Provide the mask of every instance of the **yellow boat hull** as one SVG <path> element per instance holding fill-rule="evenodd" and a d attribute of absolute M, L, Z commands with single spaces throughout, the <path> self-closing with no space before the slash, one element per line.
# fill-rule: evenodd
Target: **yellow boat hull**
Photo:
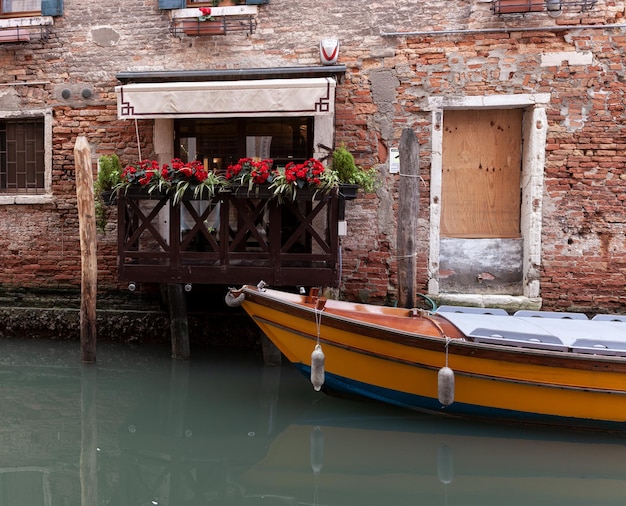
<path fill-rule="evenodd" d="M 621 429 L 626 419 L 626 360 L 622 357 L 602 357 L 567 354 L 542 350 L 526 350 L 474 343 L 465 339 L 447 337 L 446 331 L 435 322 L 430 333 L 418 333 L 386 327 L 386 319 L 400 318 L 393 315 L 389 316 L 351 318 L 341 302 L 335 307 L 329 300 L 323 310 L 318 310 L 303 297 L 292 295 L 285 297 L 279 292 L 246 288 L 243 307 L 261 329 L 286 357 L 306 374 L 310 371 L 312 352 L 316 343 L 320 344 L 325 356 L 325 389 L 345 393 L 351 393 L 410 408 L 457 415 L 581 426 L 600 426 Z M 442 406 L 438 399 L 439 388 L 438 373 L 446 365 L 454 371 L 453 402 L 448 406 Z M 367 311 L 377 311 L 371 307 L 359 306 Z M 416 324 L 422 316 L 412 316 Z"/>

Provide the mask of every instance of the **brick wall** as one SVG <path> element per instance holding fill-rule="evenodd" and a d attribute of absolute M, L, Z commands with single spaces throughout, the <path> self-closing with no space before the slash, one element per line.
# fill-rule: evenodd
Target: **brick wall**
<path fill-rule="evenodd" d="M 0 283 L 7 285 L 78 286 L 80 279 L 80 256 L 74 180 L 73 147 L 77 136 L 85 135 L 91 143 L 94 163 L 99 155 L 116 151 L 126 163 L 138 158 L 134 122 L 117 121 L 114 89 L 119 71 L 273 67 L 319 64 L 318 45 L 321 38 L 336 37 L 341 41 L 339 62 L 347 66 L 347 74 L 337 89 L 336 144 L 345 143 L 362 166 L 379 165 L 384 183 L 376 196 L 363 196 L 348 204 L 349 235 L 343 238 L 342 287 L 347 297 L 383 301 L 396 297 L 396 213 L 398 176 L 387 173 L 388 148 L 397 146 L 403 128 L 414 128 L 421 143 L 421 184 L 418 256 L 418 283 L 426 292 L 429 230 L 430 118 L 426 107 L 428 96 L 507 95 L 518 93 L 548 93 L 551 97 L 547 111 L 549 122 L 544 194 L 541 281 L 545 308 L 622 310 L 624 286 L 624 212 L 626 140 L 624 133 L 624 29 L 553 30 L 554 26 L 622 22 L 625 2 L 600 3 L 591 13 L 567 13 L 555 20 L 542 13 L 502 17 L 492 15 L 488 1 L 441 2 L 334 0 L 275 0 L 259 8 L 257 32 L 253 34 L 236 33 L 223 37 L 174 38 L 168 31 L 168 12 L 159 10 L 157 0 L 137 2 L 86 0 L 65 0 L 65 16 L 56 19 L 49 42 L 0 47 L 0 110 L 50 107 L 54 110 L 53 145 L 53 204 L 0 206 Z M 102 286 L 115 286 L 116 236 L 112 225 L 106 235 L 99 235 L 99 275 Z M 143 156 L 152 154 L 152 121 L 139 121 Z M 536 31 L 483 33 L 469 31 L 506 27 L 538 27 Z M 590 55 L 590 64 L 548 59 L 558 55 Z M 380 36 L 381 31 L 421 31 L 416 36 Z M 79 95 L 84 87 L 94 92 L 87 100 Z M 63 88 L 73 91 L 69 100 L 61 97 Z M 444 30 L 460 30 L 451 34 L 435 33 Z"/>

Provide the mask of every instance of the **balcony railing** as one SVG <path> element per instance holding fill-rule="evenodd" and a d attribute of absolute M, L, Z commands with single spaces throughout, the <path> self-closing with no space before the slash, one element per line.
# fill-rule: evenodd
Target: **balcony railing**
<path fill-rule="evenodd" d="M 118 276 L 120 281 L 142 283 L 178 283 L 233 284 L 254 283 L 263 280 L 274 286 L 318 285 L 337 286 L 338 246 L 338 219 L 339 197 L 337 191 L 324 195 L 300 191 L 295 201 L 287 200 L 281 202 L 268 192 L 249 193 L 243 189 L 222 192 L 208 200 L 183 199 L 175 205 L 169 196 L 130 192 L 118 198 Z"/>

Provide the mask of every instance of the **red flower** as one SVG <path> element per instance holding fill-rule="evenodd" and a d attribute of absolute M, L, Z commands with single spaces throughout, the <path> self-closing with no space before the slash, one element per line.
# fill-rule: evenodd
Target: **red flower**
<path fill-rule="evenodd" d="M 237 164 L 228 165 L 225 177 L 228 181 L 236 180 L 241 184 L 245 184 L 251 181 L 255 184 L 262 184 L 271 182 L 276 173 L 272 170 L 273 160 L 267 159 L 256 161 L 251 158 L 241 158 Z"/>
<path fill-rule="evenodd" d="M 321 176 L 326 168 L 316 159 L 312 158 L 300 164 L 296 164 L 293 162 L 288 163 L 285 168 L 285 178 L 287 182 L 295 184 L 300 188 L 301 188 L 308 184 L 317 186 L 321 184 Z"/>

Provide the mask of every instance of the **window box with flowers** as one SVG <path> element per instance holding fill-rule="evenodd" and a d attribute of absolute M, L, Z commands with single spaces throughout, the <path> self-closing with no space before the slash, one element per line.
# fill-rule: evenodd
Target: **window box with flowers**
<path fill-rule="evenodd" d="M 530 12 L 540 12 L 544 10 L 544 0 L 494 0 L 492 4 L 492 9 L 495 14 L 529 13 Z"/>
<path fill-rule="evenodd" d="M 224 177 L 212 171 L 208 171 L 200 161 L 183 162 L 179 159 L 173 159 L 170 164 L 161 165 L 155 160 L 144 160 L 137 164 L 125 166 L 120 176 L 120 181 L 115 188 L 116 193 L 131 196 L 149 196 L 160 197 L 167 196 L 172 198 L 174 206 L 182 200 L 195 200 L 210 199 L 217 194 L 226 183 Z"/>
<path fill-rule="evenodd" d="M 225 177 L 229 184 L 229 189 L 234 195 L 246 198 L 252 197 L 265 198 L 273 197 L 273 192 L 270 188 L 270 185 L 278 174 L 277 170 L 273 168 L 273 161 L 269 159 L 259 160 L 255 160 L 251 158 L 242 158 L 236 164 L 228 165 Z"/>
<path fill-rule="evenodd" d="M 223 16 L 218 19 L 212 16 L 212 9 L 208 7 L 200 7 L 199 10 L 202 14 L 196 18 L 198 19 L 188 20 L 182 20 L 182 29 L 185 34 L 189 36 L 210 35 L 223 35 L 226 31 L 225 17 Z"/>
<path fill-rule="evenodd" d="M 236 164 L 230 165 L 224 175 L 206 169 L 201 161 L 183 162 L 179 159 L 173 159 L 170 164 L 160 164 L 153 160 L 145 160 L 139 163 L 126 166 L 120 174 L 120 181 L 115 188 L 115 194 L 138 198 L 172 198 L 174 206 L 183 200 L 208 200 L 220 193 L 229 193 L 241 198 L 251 198 L 278 199 L 278 201 L 302 199 L 323 199 L 339 186 L 336 171 L 325 168 L 319 160 L 312 158 L 302 163 L 289 163 L 283 168 L 273 168 L 273 160 L 263 160 L 257 161 L 250 158 L 243 158 Z"/>
<path fill-rule="evenodd" d="M 228 167 L 225 178 L 230 184 L 230 191 L 243 198 L 277 198 L 280 202 L 286 199 L 294 201 L 299 198 L 322 198 L 337 187 L 338 180 L 335 172 L 324 167 L 320 161 L 312 158 L 302 163 L 289 163 L 283 168 L 272 168 L 272 160 L 264 160 L 258 161 L 248 158 L 242 158 L 239 162 Z"/>
<path fill-rule="evenodd" d="M 338 186 L 338 178 L 335 171 L 328 169 L 317 159 L 311 158 L 302 163 L 289 162 L 284 169 L 279 169 L 270 186 L 274 191 L 274 195 L 281 201 L 286 198 L 293 200 L 300 197 L 319 199 L 323 198 Z"/>
<path fill-rule="evenodd" d="M 256 30 L 256 21 L 257 7 L 244 5 L 220 6 L 212 7 L 208 5 L 190 8 L 172 9 L 171 16 L 170 32 L 176 36 L 182 36 L 225 35 L 231 32 L 238 32 L 245 31 L 251 34 Z"/>

